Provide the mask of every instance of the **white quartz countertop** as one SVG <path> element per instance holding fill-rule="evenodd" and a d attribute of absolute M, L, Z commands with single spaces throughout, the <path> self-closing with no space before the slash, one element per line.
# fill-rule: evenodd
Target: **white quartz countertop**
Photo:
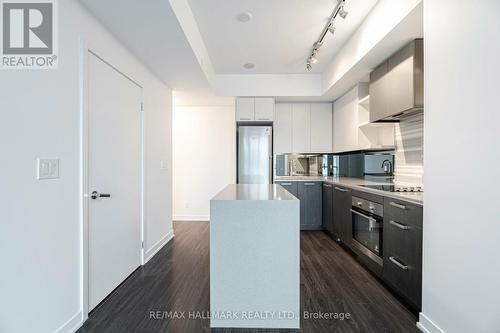
<path fill-rule="evenodd" d="M 273 184 L 229 184 L 221 191 L 210 200 L 229 201 L 243 200 L 250 201 L 262 201 L 285 200 L 298 200 L 298 199 L 280 186 Z"/>
<path fill-rule="evenodd" d="M 390 181 L 377 181 L 346 177 L 304 176 L 279 176 L 274 179 L 276 181 L 319 181 L 347 187 L 358 191 L 371 193 L 386 197 L 397 199 L 417 204 L 418 205 L 423 205 L 423 193 L 415 192 L 391 192 L 368 188 L 361 185 L 369 185 L 394 184 Z"/>

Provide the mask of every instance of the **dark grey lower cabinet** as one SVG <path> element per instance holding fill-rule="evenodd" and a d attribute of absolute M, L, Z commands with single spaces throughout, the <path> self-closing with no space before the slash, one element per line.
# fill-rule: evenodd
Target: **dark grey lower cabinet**
<path fill-rule="evenodd" d="M 352 204 L 351 193 L 351 189 L 336 185 L 333 185 L 333 232 L 335 237 L 345 245 L 350 248 L 351 247 L 352 231 L 352 220 L 350 211 Z"/>
<path fill-rule="evenodd" d="M 319 230 L 323 229 L 322 222 L 322 182 L 285 181 L 276 181 L 275 183 L 280 185 L 300 200 L 300 226 L 301 230 Z"/>
<path fill-rule="evenodd" d="M 333 235 L 334 234 L 333 225 L 333 185 L 325 183 L 323 183 L 322 188 L 322 223 L 325 230 L 329 233 Z"/>
<path fill-rule="evenodd" d="M 405 202 L 388 198 L 384 198 L 384 246 L 383 279 L 398 293 L 404 298 L 414 307 L 419 310 L 421 309 L 422 277 L 422 207 Z"/>
<path fill-rule="evenodd" d="M 300 220 L 301 230 L 322 230 L 322 182 L 298 182 L 298 197 L 300 201 Z"/>

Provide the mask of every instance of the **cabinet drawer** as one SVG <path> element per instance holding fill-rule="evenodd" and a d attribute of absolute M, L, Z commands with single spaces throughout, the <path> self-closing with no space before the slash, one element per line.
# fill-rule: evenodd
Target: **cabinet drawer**
<path fill-rule="evenodd" d="M 384 246 L 383 279 L 416 307 L 420 309 L 421 303 L 421 286 L 422 264 L 422 229 L 411 225 L 401 223 L 387 217 L 384 217 Z"/>
<path fill-rule="evenodd" d="M 297 197 L 298 197 L 298 186 L 297 182 L 293 181 L 288 182 L 286 181 L 278 181 L 274 183 L 281 185 L 282 186 L 289 192 L 293 195 Z"/>
<path fill-rule="evenodd" d="M 414 204 L 399 200 L 386 197 L 384 200 L 384 216 L 391 220 L 393 220 L 404 225 L 413 226 L 418 228 L 422 228 L 422 207 Z"/>

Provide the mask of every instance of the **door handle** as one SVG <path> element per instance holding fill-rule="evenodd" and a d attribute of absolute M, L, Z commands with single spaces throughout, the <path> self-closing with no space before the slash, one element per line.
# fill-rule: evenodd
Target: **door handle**
<path fill-rule="evenodd" d="M 316 184 L 314 183 L 304 183 L 304 186 L 313 186 Z"/>
<path fill-rule="evenodd" d="M 346 192 L 349 190 L 337 187 L 334 187 L 334 189 L 335 189 L 342 192 Z"/>
<path fill-rule="evenodd" d="M 96 191 L 93 191 L 91 194 L 91 198 L 94 200 L 98 198 L 108 198 L 112 196 L 109 194 L 102 194 Z"/>
<path fill-rule="evenodd" d="M 323 184 L 324 187 L 331 188 L 332 186 L 328 184 Z"/>

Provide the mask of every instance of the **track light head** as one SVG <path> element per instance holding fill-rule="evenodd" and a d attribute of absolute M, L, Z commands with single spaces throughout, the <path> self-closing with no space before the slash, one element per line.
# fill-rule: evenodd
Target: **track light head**
<path fill-rule="evenodd" d="M 323 44 L 323 43 L 318 41 L 313 44 L 313 49 L 317 51 Z"/>
<path fill-rule="evenodd" d="M 307 62 L 311 64 L 313 64 L 317 63 L 318 60 L 317 59 L 314 55 L 311 55 L 308 59 L 308 61 Z"/>
<path fill-rule="evenodd" d="M 306 65 L 306 69 L 309 71 L 313 70 L 312 69 L 312 65 L 308 62 Z"/>
<path fill-rule="evenodd" d="M 342 6 L 339 11 L 339 13 L 338 13 L 341 18 L 344 19 L 347 17 L 348 13 L 349 12 L 345 10 L 344 7 L 345 6 Z"/>
<path fill-rule="evenodd" d="M 328 30 L 332 35 L 334 34 L 336 29 L 332 22 L 329 26 L 328 29 Z"/>

